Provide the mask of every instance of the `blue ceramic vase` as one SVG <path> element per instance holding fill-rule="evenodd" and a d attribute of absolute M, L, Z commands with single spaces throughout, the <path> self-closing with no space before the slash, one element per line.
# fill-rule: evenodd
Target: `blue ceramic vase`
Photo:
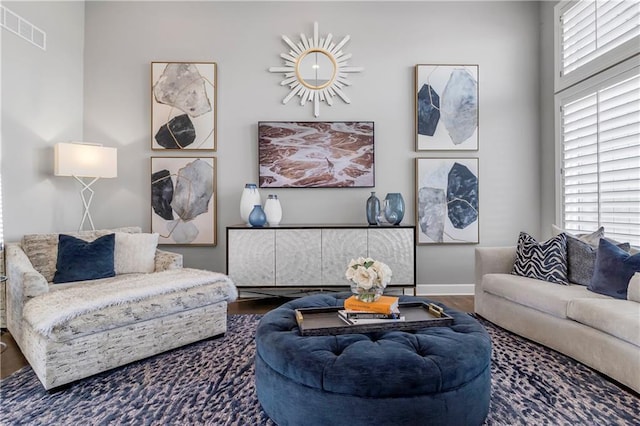
<path fill-rule="evenodd" d="M 399 225 L 404 217 L 405 210 L 405 206 L 403 198 L 400 193 L 388 193 L 385 198 L 386 201 L 384 214 L 386 218 L 389 223 L 395 225 Z"/>
<path fill-rule="evenodd" d="M 253 227 L 262 227 L 266 224 L 267 218 L 266 220 L 266 215 L 261 205 L 255 205 L 251 212 L 249 216 L 249 224 Z"/>
<path fill-rule="evenodd" d="M 366 206 L 366 214 L 367 220 L 369 225 L 378 225 L 378 216 L 380 212 L 380 200 L 376 197 L 375 192 L 371 192 L 371 196 L 367 199 Z"/>

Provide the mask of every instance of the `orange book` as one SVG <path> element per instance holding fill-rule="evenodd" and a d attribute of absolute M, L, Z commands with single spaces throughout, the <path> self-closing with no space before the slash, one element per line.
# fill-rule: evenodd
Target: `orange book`
<path fill-rule="evenodd" d="M 345 310 L 368 312 L 387 314 L 395 313 L 399 313 L 398 303 L 399 299 L 398 297 L 386 296 L 383 295 L 377 300 L 373 302 L 363 302 L 359 300 L 354 296 L 347 298 L 344 303 Z"/>

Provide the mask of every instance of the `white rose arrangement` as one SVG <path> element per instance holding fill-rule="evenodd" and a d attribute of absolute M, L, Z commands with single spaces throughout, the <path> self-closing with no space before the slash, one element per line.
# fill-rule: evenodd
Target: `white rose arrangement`
<path fill-rule="evenodd" d="M 388 265 L 370 258 L 359 257 L 357 260 L 351 260 L 345 274 L 346 278 L 352 282 L 352 291 L 358 295 L 373 294 L 377 293 L 378 295 L 382 294 L 383 290 L 391 280 L 392 272 Z M 370 301 L 376 300 L 374 298 Z"/>

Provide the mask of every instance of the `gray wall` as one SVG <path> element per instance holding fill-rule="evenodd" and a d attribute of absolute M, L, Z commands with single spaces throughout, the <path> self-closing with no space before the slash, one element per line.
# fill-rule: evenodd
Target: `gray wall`
<path fill-rule="evenodd" d="M 541 157 L 540 168 L 540 219 L 541 223 L 540 238 L 547 239 L 551 237 L 551 224 L 556 224 L 556 196 L 555 192 L 556 178 L 555 157 L 556 151 L 554 122 L 555 118 L 554 101 L 554 8 L 558 1 L 545 1 L 540 4 L 540 131 L 540 153 Z"/>
<path fill-rule="evenodd" d="M 374 120 L 376 128 L 376 192 L 383 197 L 386 192 L 402 192 L 408 208 L 404 223 L 414 223 L 414 159 L 418 157 L 480 157 L 480 246 L 513 245 L 520 230 L 540 234 L 541 172 L 540 80 L 541 12 L 538 2 L 411 2 L 405 3 L 319 2 L 237 2 L 95 2 L 85 3 L 84 42 L 84 97 L 83 138 L 119 148 L 119 178 L 98 182 L 92 212 L 97 228 L 135 224 L 150 230 L 149 157 L 173 155 L 150 150 L 150 61 L 215 61 L 218 65 L 218 151 L 212 154 L 218 158 L 218 246 L 213 248 L 174 248 L 184 254 L 187 266 L 225 270 L 225 226 L 239 223 L 239 201 L 244 183 L 257 181 L 257 122 L 261 120 L 314 120 L 311 106 L 300 107 L 295 99 L 282 106 L 281 101 L 288 91 L 280 86 L 281 75 L 267 72 L 268 67 L 280 65 L 279 53 L 289 50 L 281 40 L 282 33 L 297 41 L 301 32 L 310 35 L 317 20 L 321 35 L 352 36 L 344 50 L 353 54 L 351 65 L 365 67 L 364 72 L 350 77 L 354 85 L 346 89 L 353 102 L 348 105 L 337 99 L 332 108 L 322 103 L 319 120 Z M 480 98 L 480 149 L 476 152 L 414 152 L 413 69 L 417 63 L 479 64 Z M 25 232 L 74 229 L 80 218 L 77 188 L 68 179 L 48 177 L 46 149 L 67 135 L 56 134 L 5 150 L 3 172 L 11 182 L 28 175 L 22 190 L 48 197 L 47 207 L 63 209 L 64 214 L 43 212 L 41 199 L 21 195 L 23 191 L 6 188 L 7 236 L 16 239 Z M 279 194 L 284 211 L 283 223 L 363 223 L 368 189 L 262 189 L 263 198 L 269 193 Z M 418 284 L 473 283 L 473 245 L 418 246 L 417 250 Z M 32 104 L 57 110 L 60 100 L 39 96 Z M 5 42 L 3 37 L 3 87 L 17 81 L 26 82 L 16 73 L 5 77 Z M 7 164 L 24 157 L 40 164 L 6 168 Z M 70 6 L 49 2 L 52 8 Z M 22 109 L 18 117 L 29 115 Z"/>
<path fill-rule="evenodd" d="M 4 6 L 47 32 L 47 51 L 30 44 L 14 34 L 4 30 L 1 45 L 2 86 L 1 113 L 2 126 L 1 141 L 2 145 L 3 209 L 5 237 L 7 241 L 17 240 L 25 233 L 75 229 L 79 225 L 82 208 L 77 187 L 73 178 L 53 177 L 53 145 L 57 142 L 83 139 L 83 92 L 84 2 L 3 2 Z"/>

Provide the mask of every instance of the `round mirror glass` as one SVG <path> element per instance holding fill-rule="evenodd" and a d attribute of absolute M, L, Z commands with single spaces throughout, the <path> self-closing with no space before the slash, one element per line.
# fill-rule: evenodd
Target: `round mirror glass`
<path fill-rule="evenodd" d="M 296 68 L 296 72 L 298 76 L 298 80 L 307 87 L 313 89 L 321 89 L 330 85 L 334 80 L 336 72 L 336 64 L 333 58 L 324 51 L 312 49 L 303 54 L 297 62 Z"/>

